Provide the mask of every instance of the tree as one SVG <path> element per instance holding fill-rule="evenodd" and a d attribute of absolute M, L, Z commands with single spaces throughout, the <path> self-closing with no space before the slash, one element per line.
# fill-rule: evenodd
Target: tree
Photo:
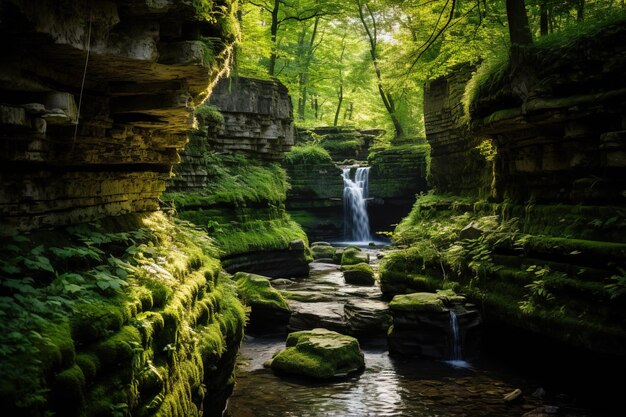
<path fill-rule="evenodd" d="M 507 19 L 509 26 L 509 31 L 512 48 L 522 47 L 522 48 L 532 44 L 532 36 L 526 12 L 525 1 L 523 0 L 506 0 Z"/>
<path fill-rule="evenodd" d="M 377 82 L 377 88 L 385 108 L 393 124 L 396 138 L 400 138 L 404 136 L 404 130 L 396 114 L 395 102 L 392 93 L 387 90 L 383 83 L 382 75 L 379 64 L 378 47 L 379 37 L 379 23 L 377 19 L 377 15 L 374 11 L 368 0 L 354 0 L 358 10 L 359 18 L 369 43 L 370 50 L 369 50 Z"/>
<path fill-rule="evenodd" d="M 336 9 L 335 5 L 327 1 L 309 1 L 287 0 L 249 0 L 250 4 L 254 5 L 270 13 L 271 18 L 270 25 L 270 36 L 272 47 L 270 54 L 268 68 L 268 75 L 272 76 L 276 76 L 276 66 L 278 54 L 278 31 L 282 24 L 291 20 L 301 22 L 318 18 L 322 16 L 334 13 Z"/>

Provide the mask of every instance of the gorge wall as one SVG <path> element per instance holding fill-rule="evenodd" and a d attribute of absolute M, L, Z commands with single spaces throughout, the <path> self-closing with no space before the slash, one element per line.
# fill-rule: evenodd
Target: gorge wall
<path fill-rule="evenodd" d="M 523 63 L 515 68 L 479 68 L 475 76 L 470 66 L 462 66 L 450 75 L 432 81 L 426 86 L 425 115 L 427 139 L 431 146 L 431 180 L 437 192 L 418 198 L 410 215 L 396 228 L 396 242 L 404 248 L 387 256 L 380 275 L 384 293 L 391 294 L 451 287 L 470 295 L 483 307 L 488 345 L 515 355 L 528 366 L 543 366 L 542 373 L 562 363 L 564 370 L 572 357 L 587 358 L 579 370 L 586 380 L 597 380 L 600 371 L 614 363 L 622 370 L 626 338 L 623 277 L 625 268 L 626 236 L 624 133 L 626 128 L 625 48 L 626 32 L 622 21 L 560 45 L 539 43 L 527 50 Z M 598 383 L 605 398 L 619 389 Z"/>
<path fill-rule="evenodd" d="M 220 415 L 233 384 L 231 376 L 244 325 L 243 308 L 222 272 L 215 248 L 205 235 L 158 211 L 158 200 L 193 121 L 193 107 L 202 101 L 229 61 L 238 27 L 230 1 L 33 1 L 0 1 L 0 162 L 0 256 L 1 367 L 0 408 L 10 415 L 180 415 Z"/>
<path fill-rule="evenodd" d="M 291 102 L 285 87 L 277 81 L 267 81 L 239 77 L 235 79 L 224 79 L 217 84 L 209 101 L 197 109 L 198 128 L 190 136 L 190 142 L 182 154 L 182 162 L 176 169 L 163 200 L 174 204 L 180 216 L 207 230 L 222 250 L 221 260 L 225 269 L 230 272 L 244 271 L 276 277 L 306 276 L 308 272 L 306 236 L 298 224 L 291 220 L 284 207 L 288 185 L 284 170 L 276 163 L 293 144 L 293 118 Z"/>

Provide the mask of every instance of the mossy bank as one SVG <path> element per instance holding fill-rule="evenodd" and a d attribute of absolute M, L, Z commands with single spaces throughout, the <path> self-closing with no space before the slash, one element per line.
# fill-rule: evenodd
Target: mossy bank
<path fill-rule="evenodd" d="M 0 308 L 3 318 L 1 363 L 3 379 L 0 388 L 1 408 L 12 415 L 43 415 L 50 412 L 66 416 L 150 415 L 169 416 L 220 415 L 233 384 L 232 375 L 236 354 L 243 335 L 244 313 L 233 283 L 222 274 L 215 246 L 205 234 L 185 223 L 158 213 L 110 218 L 97 223 L 74 226 L 61 230 L 3 238 L 1 267 L 4 275 Z"/>

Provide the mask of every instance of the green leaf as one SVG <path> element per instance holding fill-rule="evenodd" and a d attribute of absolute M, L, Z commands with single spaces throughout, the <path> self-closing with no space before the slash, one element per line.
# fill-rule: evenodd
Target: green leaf
<path fill-rule="evenodd" d="M 30 253 L 34 255 L 42 255 L 44 251 L 44 245 L 40 245 L 36 247 L 32 249 L 31 249 Z"/>
<path fill-rule="evenodd" d="M 110 282 L 107 280 L 99 280 L 96 284 L 100 289 L 105 290 L 110 288 Z"/>
<path fill-rule="evenodd" d="M 36 270 L 43 270 L 54 273 L 54 270 L 48 258 L 44 256 L 36 256 L 34 260 L 26 258 L 24 259 L 24 263 L 29 269 Z"/>

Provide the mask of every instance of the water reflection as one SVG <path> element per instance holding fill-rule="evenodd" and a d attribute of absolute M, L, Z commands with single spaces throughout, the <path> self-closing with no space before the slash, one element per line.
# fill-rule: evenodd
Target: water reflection
<path fill-rule="evenodd" d="M 523 405 L 506 406 L 502 401 L 503 395 L 520 386 L 526 392 L 532 392 L 533 385 L 510 378 L 503 379 L 489 372 L 465 367 L 455 367 L 445 362 L 428 361 L 411 358 L 396 358 L 388 356 L 384 342 L 362 344 L 366 362 L 366 369 L 362 375 L 346 380 L 329 383 L 310 383 L 290 378 L 279 378 L 262 366 L 274 353 L 284 347 L 284 337 L 273 337 L 247 338 L 242 348 L 235 391 L 229 402 L 228 417 L 265 416 L 417 416 L 424 417 L 447 416 L 495 416 L 520 415 L 537 405 L 530 402 Z"/>

